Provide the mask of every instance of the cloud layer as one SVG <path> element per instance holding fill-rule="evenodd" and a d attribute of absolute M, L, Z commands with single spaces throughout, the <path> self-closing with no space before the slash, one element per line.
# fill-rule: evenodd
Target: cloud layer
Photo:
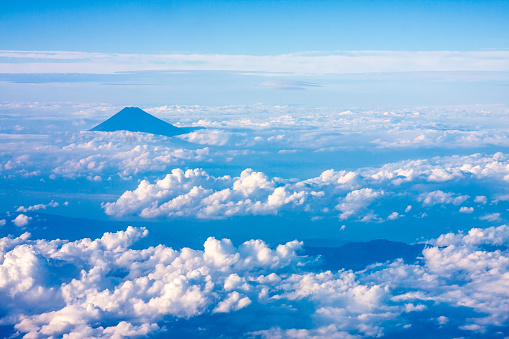
<path fill-rule="evenodd" d="M 164 333 L 172 336 L 173 324 L 178 321 L 179 330 L 197 331 L 193 318 L 199 317 L 200 331 L 213 337 L 228 333 L 235 336 L 244 335 L 243 331 L 264 337 L 348 337 L 353 336 L 376 337 L 390 333 L 412 333 L 412 327 L 428 326 L 429 333 L 452 333 L 459 335 L 489 336 L 499 329 L 505 330 L 509 308 L 506 278 L 509 271 L 509 253 L 505 245 L 509 239 L 509 227 L 502 226 L 483 229 L 473 228 L 467 234 L 453 233 L 445 234 L 430 242 L 417 262 L 394 261 L 370 266 L 360 272 L 317 270 L 315 258 L 304 256 L 301 242 L 294 241 L 271 248 L 261 240 L 250 240 L 235 248 L 229 239 L 207 239 L 202 250 L 184 249 L 176 250 L 162 245 L 136 250 L 128 248 L 136 241 L 147 234 L 147 229 L 128 227 L 125 231 L 106 233 L 99 239 L 83 239 L 72 242 L 61 240 L 31 240 L 28 232 L 17 238 L 0 238 L 0 295 L 4 301 L 0 307 L 4 315 L 0 321 L 29 338 L 50 336 L 111 338 L 116 337 L 134 337 Z M 457 307 L 467 309 L 471 312 L 467 319 L 456 311 Z M 237 322 L 247 318 L 250 326 L 236 327 Z M 214 322 L 230 325 L 218 329 Z M 255 321 L 256 316 L 268 321 Z"/>
<path fill-rule="evenodd" d="M 343 171 L 327 170 L 317 177 L 301 181 L 281 178 L 270 178 L 264 173 L 246 169 L 237 177 L 215 177 L 200 169 L 188 170 L 176 169 L 162 179 L 152 183 L 143 179 L 135 190 L 127 191 L 114 202 L 103 203 L 103 208 L 107 214 L 117 217 L 136 215 L 146 218 L 168 217 L 215 218 L 225 218 L 237 215 L 261 215 L 276 214 L 287 211 L 308 213 L 311 217 L 336 215 L 342 220 L 353 218 L 362 221 L 384 221 L 385 215 L 380 216 L 375 214 L 387 209 L 386 205 L 397 200 L 400 210 L 387 212 L 387 220 L 394 220 L 411 211 L 411 205 L 417 203 L 426 209 L 438 206 L 455 205 L 463 213 L 470 213 L 474 211 L 473 206 L 461 206 L 466 203 L 474 204 L 483 211 L 486 197 L 477 191 L 479 195 L 472 199 L 469 195 L 437 189 L 464 182 L 479 183 L 496 181 L 506 185 L 509 177 L 509 159 L 505 154 L 497 153 L 490 156 L 475 155 L 437 158 L 430 160 L 404 161 L 385 165 L 380 168 L 362 168 L 356 171 Z M 495 194 L 492 198 L 493 204 L 502 199 Z M 377 205 L 377 213 L 369 207 L 373 204 Z M 484 216 L 481 220 L 499 220 Z"/>
<path fill-rule="evenodd" d="M 509 147 L 509 125 L 507 110 L 502 108 L 488 112 L 482 108 L 467 111 L 459 109 L 428 109 L 392 111 L 344 111 L 324 108 L 278 107 L 264 105 L 220 107 L 192 106 L 162 106 L 146 110 L 179 126 L 206 127 L 174 139 L 140 133 L 120 132 L 105 133 L 79 131 L 93 126 L 101 120 L 89 120 L 95 115 L 104 119 L 121 108 L 77 106 L 65 107 L 39 104 L 27 105 L 3 104 L 1 108 L 11 113 L 0 126 L 0 174 L 7 178 L 75 179 L 80 178 L 96 181 L 119 178 L 123 180 L 168 172 L 175 168 L 196 168 L 208 163 L 232 164 L 246 169 L 253 158 L 268 162 L 283 158 L 290 160 L 305 157 L 315 158 L 318 164 L 349 155 L 358 162 L 366 150 L 395 151 L 430 149 L 436 154 L 451 153 L 451 149 L 478 149 L 484 153 L 488 147 Z M 54 114 L 63 109 L 69 112 L 64 119 Z M 58 132 L 65 121 L 68 132 Z M 40 110 L 47 122 L 41 123 Z M 365 159 L 377 158 L 375 153 Z M 76 120 L 65 120 L 73 116 Z"/>
<path fill-rule="evenodd" d="M 439 71 L 509 71 L 509 53 L 505 51 L 395 51 L 347 51 L 331 53 L 309 53 L 258 56 L 246 55 L 169 54 L 165 55 L 88 53 L 84 52 L 38 51 L 5 51 L 0 51 L 0 56 L 15 61 L 0 63 L 0 73 L 77 73 L 110 74 L 117 72 L 142 71 L 197 71 L 229 71 L 292 74 L 339 74 L 393 72 Z"/>

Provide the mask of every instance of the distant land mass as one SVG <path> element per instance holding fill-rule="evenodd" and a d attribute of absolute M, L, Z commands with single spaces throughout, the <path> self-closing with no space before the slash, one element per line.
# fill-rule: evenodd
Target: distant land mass
<path fill-rule="evenodd" d="M 137 107 L 126 107 L 105 121 L 91 129 L 90 131 L 102 131 L 106 132 L 121 131 L 142 132 L 171 137 L 177 135 L 188 133 L 195 129 L 191 128 L 179 128 L 152 115 Z"/>
<path fill-rule="evenodd" d="M 422 251 L 425 245 L 421 244 L 410 245 L 405 243 L 386 240 L 384 239 L 378 239 L 365 242 L 350 242 L 338 248 L 324 247 L 304 247 L 306 254 L 313 256 L 320 256 L 322 260 L 322 266 L 327 269 L 332 270 L 346 269 L 359 270 L 364 269 L 366 266 L 377 262 L 382 263 L 389 260 L 392 261 L 398 258 L 402 258 L 407 263 L 412 263 L 416 261 L 418 257 L 422 255 Z"/>

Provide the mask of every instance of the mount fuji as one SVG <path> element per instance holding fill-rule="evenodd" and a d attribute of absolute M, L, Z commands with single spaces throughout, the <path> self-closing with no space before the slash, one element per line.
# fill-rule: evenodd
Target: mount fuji
<path fill-rule="evenodd" d="M 177 135 L 188 133 L 192 129 L 177 127 L 150 114 L 137 107 L 126 107 L 105 121 L 91 129 L 91 131 L 103 131 L 108 132 L 124 130 L 134 132 L 142 132 L 171 137 Z"/>

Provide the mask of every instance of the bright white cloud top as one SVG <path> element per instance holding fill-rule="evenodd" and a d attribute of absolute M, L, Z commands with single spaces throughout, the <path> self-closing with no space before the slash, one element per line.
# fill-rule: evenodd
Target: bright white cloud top
<path fill-rule="evenodd" d="M 460 205 L 469 200 L 471 196 L 439 190 L 435 190 L 422 193 L 423 187 L 413 188 L 416 184 L 429 184 L 434 187 L 439 184 L 479 181 L 480 183 L 493 180 L 506 184 L 509 177 L 509 162 L 505 154 L 497 153 L 492 156 L 483 156 L 476 154 L 471 156 L 435 158 L 431 161 L 423 160 L 387 164 L 380 168 L 365 168 L 354 171 L 344 171 L 326 170 L 318 177 L 301 181 L 279 178 L 269 178 L 264 173 L 246 169 L 237 177 L 215 177 L 200 169 L 189 170 L 175 169 L 163 178 L 153 183 L 143 179 L 135 190 L 125 192 L 114 202 L 106 202 L 103 206 L 107 214 L 119 217 L 131 214 L 135 214 L 145 218 L 168 217 L 224 218 L 236 215 L 254 215 L 275 214 L 285 210 L 305 212 L 314 215 L 337 213 L 340 219 L 347 219 L 377 200 L 400 196 L 409 199 L 411 203 L 419 202 L 425 207 L 450 204 Z"/>
<path fill-rule="evenodd" d="M 182 332 L 190 331 L 194 325 L 192 318 L 215 315 L 210 322 L 236 322 L 245 317 L 252 319 L 247 327 L 232 327 L 227 332 L 236 336 L 256 333 L 264 337 L 282 336 L 287 337 L 307 336 L 330 337 L 360 336 L 375 337 L 394 331 L 393 326 L 408 328 L 414 318 L 412 312 L 425 313 L 429 320 L 421 319 L 439 333 L 452 326 L 468 336 L 494 331 L 506 321 L 509 308 L 505 286 L 509 267 L 508 248 L 502 245 L 508 242 L 509 233 L 507 225 L 483 230 L 475 227 L 466 234 L 443 234 L 423 250 L 420 259 L 414 262 L 405 262 L 400 259 L 357 272 L 343 270 L 317 272 L 314 258 L 301 255 L 302 242 L 294 241 L 270 249 L 262 240 L 250 240 L 235 248 L 230 240 L 210 238 L 205 241 L 203 250 L 182 249 L 176 250 L 163 245 L 137 250 L 128 248 L 138 239 L 146 235 L 148 230 L 130 227 L 116 233 L 106 233 L 99 239 L 34 241 L 27 232 L 20 237 L 0 239 L 0 294 L 4 301 L 2 309 L 11 315 L 2 322 L 14 325 L 17 330 L 30 336 L 59 336 L 64 335 L 94 337 L 136 336 L 170 331 L 178 323 Z M 59 267 L 66 267 L 67 274 L 56 283 L 47 278 L 59 271 Z M 312 317 L 314 326 L 301 328 L 297 319 L 307 316 Z M 454 312 L 459 306 L 474 312 L 466 319 Z M 277 319 L 288 319 L 274 325 L 274 320 L 258 321 L 267 312 Z M 213 335 L 217 329 L 212 326 L 203 330 Z M 25 310 L 27 305 L 32 305 L 30 313 Z M 213 325 L 203 318 L 204 325 Z"/>

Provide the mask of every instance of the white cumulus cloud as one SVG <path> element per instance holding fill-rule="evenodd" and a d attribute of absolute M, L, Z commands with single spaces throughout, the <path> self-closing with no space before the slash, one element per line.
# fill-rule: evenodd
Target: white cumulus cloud
<path fill-rule="evenodd" d="M 15 224 L 15 225 L 19 227 L 23 227 L 27 225 L 32 218 L 24 214 L 19 214 L 16 218 L 11 221 Z"/>

